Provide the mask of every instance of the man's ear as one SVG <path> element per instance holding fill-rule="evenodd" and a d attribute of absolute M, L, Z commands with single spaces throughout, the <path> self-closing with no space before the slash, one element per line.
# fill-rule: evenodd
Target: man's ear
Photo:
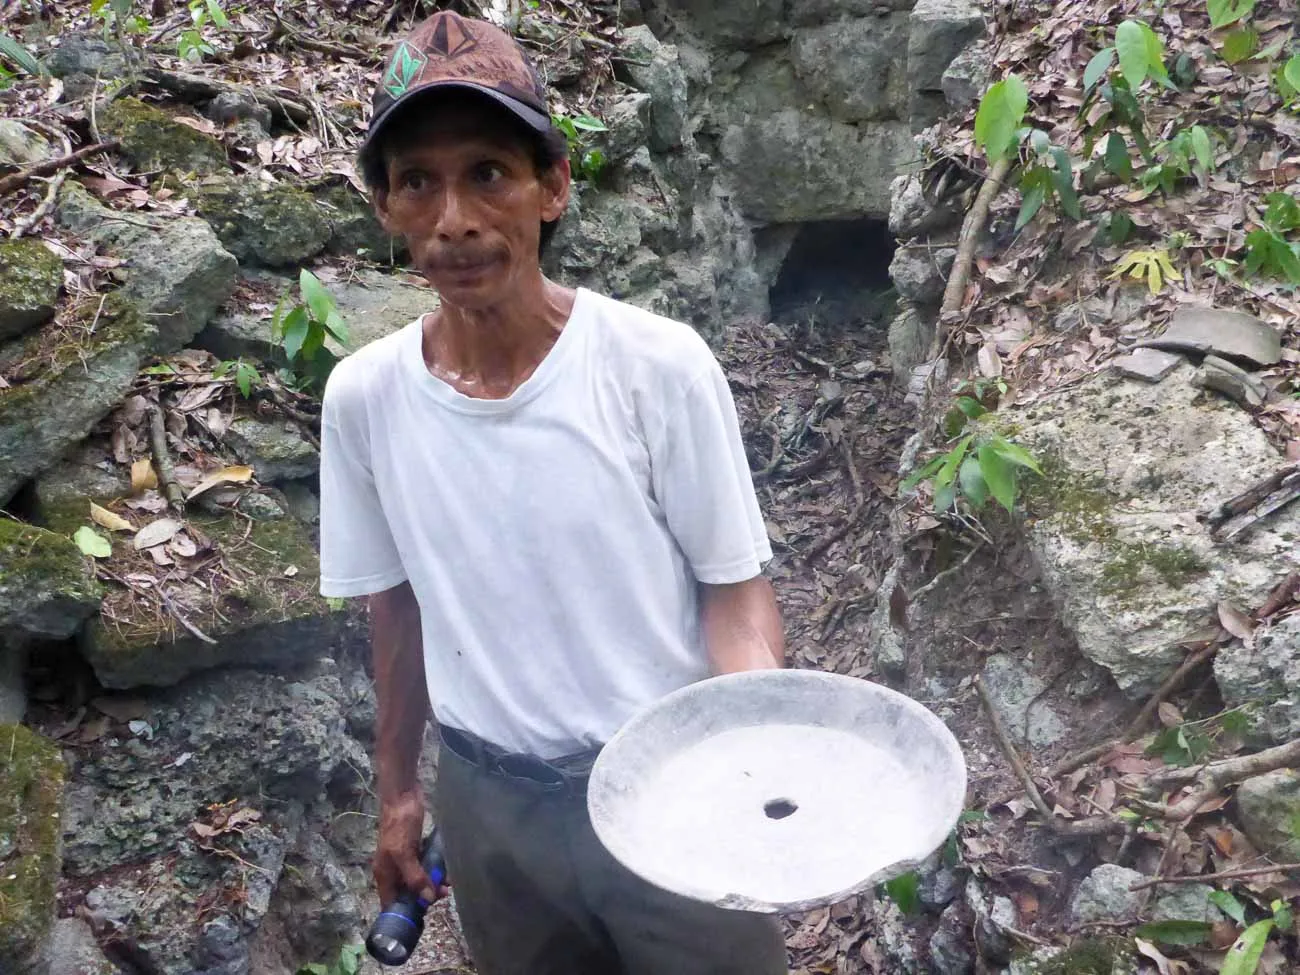
<path fill-rule="evenodd" d="M 571 182 L 571 172 L 570 161 L 566 156 L 554 164 L 541 175 L 540 182 L 543 190 L 542 211 L 541 219 L 545 222 L 551 222 L 559 219 L 564 213 L 570 200 Z"/>
<path fill-rule="evenodd" d="M 388 208 L 389 194 L 386 188 L 374 187 L 372 191 L 372 202 L 378 221 L 385 232 L 390 236 L 397 236 L 392 228 L 390 212 Z"/>

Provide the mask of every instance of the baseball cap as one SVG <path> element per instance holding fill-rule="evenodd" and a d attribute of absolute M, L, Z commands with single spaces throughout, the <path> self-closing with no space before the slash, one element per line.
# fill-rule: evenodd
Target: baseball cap
<path fill-rule="evenodd" d="M 373 97 L 373 113 L 360 151 L 364 154 L 374 146 L 379 135 L 403 105 L 433 90 L 458 89 L 479 92 L 495 101 L 543 138 L 556 132 L 547 105 L 546 91 L 538 74 L 522 47 L 504 30 L 486 21 L 467 18 L 451 11 L 440 11 L 419 24 L 400 42 L 390 58 Z"/>

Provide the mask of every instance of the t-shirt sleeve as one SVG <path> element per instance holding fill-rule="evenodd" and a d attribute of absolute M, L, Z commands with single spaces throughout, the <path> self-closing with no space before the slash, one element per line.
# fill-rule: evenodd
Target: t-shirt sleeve
<path fill-rule="evenodd" d="M 772 553 L 752 481 L 733 398 L 721 368 L 711 357 L 708 367 L 673 401 L 663 404 L 664 422 L 657 456 L 652 455 L 653 486 L 670 528 L 700 583 L 719 584 L 741 582 L 759 575 Z"/>
<path fill-rule="evenodd" d="M 408 578 L 381 504 L 370 464 L 369 434 L 365 413 L 364 390 L 342 363 L 333 371 L 322 402 L 320 505 L 321 594 L 327 597 L 352 597 L 380 592 L 404 582 Z"/>

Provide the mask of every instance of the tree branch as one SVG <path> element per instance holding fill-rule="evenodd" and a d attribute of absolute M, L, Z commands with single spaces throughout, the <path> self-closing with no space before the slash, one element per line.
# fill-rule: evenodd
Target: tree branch
<path fill-rule="evenodd" d="M 31 179 L 49 175 L 98 153 L 119 148 L 120 142 L 113 140 L 82 148 L 70 154 L 41 162 L 0 179 L 0 197 L 24 186 Z"/>

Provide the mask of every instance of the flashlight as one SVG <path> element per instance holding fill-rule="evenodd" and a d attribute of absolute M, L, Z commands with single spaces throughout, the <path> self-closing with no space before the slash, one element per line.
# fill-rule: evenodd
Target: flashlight
<path fill-rule="evenodd" d="M 405 964 L 413 952 L 423 932 L 425 914 L 430 904 L 414 893 L 402 890 L 394 902 L 384 906 L 371 927 L 365 942 L 370 957 L 385 965 L 398 966 Z M 423 844 L 421 859 L 422 869 L 435 890 L 446 884 L 446 869 L 440 837 L 436 827 Z"/>

